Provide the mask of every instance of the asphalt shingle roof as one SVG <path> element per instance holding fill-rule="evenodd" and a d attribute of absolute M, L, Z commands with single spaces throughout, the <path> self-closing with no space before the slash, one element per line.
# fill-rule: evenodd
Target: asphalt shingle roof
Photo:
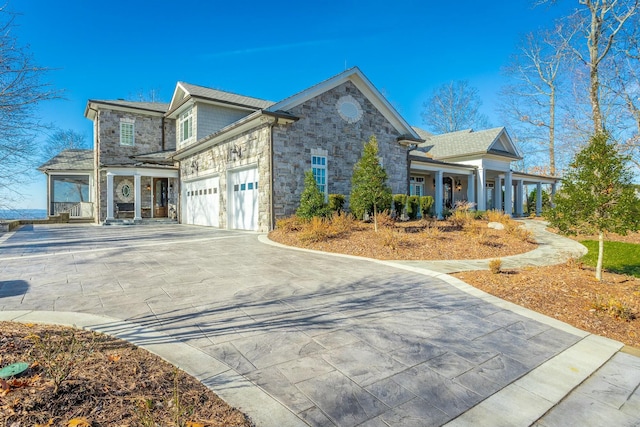
<path fill-rule="evenodd" d="M 474 131 L 470 129 L 438 135 L 425 136 L 421 135 L 426 141 L 418 146 L 420 150 L 426 152 L 435 159 L 444 158 L 448 158 L 467 155 L 493 152 L 514 157 L 513 153 L 491 149 L 491 146 L 505 129 L 504 127 L 496 128 L 478 131 Z"/>
<path fill-rule="evenodd" d="M 250 107 L 258 109 L 265 109 L 274 104 L 274 102 L 227 92 L 182 82 L 180 83 L 187 91 L 191 96 L 224 102 L 232 104 Z"/>
<path fill-rule="evenodd" d="M 43 164 L 37 169 L 43 172 L 50 170 L 93 170 L 93 160 L 94 162 L 93 150 L 85 149 L 69 149 L 61 152 L 57 155 Z"/>

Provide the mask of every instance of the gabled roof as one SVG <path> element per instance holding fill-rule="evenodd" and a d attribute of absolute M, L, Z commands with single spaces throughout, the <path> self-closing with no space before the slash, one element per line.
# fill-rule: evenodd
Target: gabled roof
<path fill-rule="evenodd" d="M 205 87 L 191 84 L 184 82 L 178 82 L 168 110 L 170 114 L 190 99 L 195 98 L 216 103 L 226 104 L 232 106 L 255 110 L 259 109 L 263 109 L 273 105 L 273 101 L 269 101 Z"/>
<path fill-rule="evenodd" d="M 419 144 L 418 149 L 435 159 L 446 159 L 463 157 L 476 155 L 489 154 L 517 159 L 523 158 L 504 127 L 496 128 L 478 131 L 474 131 L 470 129 L 438 135 L 433 135 L 425 139 L 424 143 Z"/>
<path fill-rule="evenodd" d="M 404 138 L 411 140 L 420 141 L 422 140 L 415 131 L 367 78 L 358 67 L 354 67 L 345 71 L 270 106 L 265 110 L 271 112 L 286 111 L 344 83 L 350 81 L 364 94 Z"/>
<path fill-rule="evenodd" d="M 93 150 L 87 149 L 67 149 L 69 150 L 64 150 L 54 157 L 46 162 L 37 169 L 44 173 L 48 171 L 63 171 L 86 170 L 93 170 L 93 160 L 94 162 Z"/>

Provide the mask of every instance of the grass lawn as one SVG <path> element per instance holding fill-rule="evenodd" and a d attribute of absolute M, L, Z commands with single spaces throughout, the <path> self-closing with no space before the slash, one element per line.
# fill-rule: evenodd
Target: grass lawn
<path fill-rule="evenodd" d="M 604 241 L 604 255 L 603 266 L 607 271 L 634 276 L 640 278 L 640 244 L 627 243 L 612 241 Z M 598 241 L 592 240 L 586 240 L 580 242 L 587 247 L 589 251 L 582 259 L 587 265 L 596 266 L 598 254 Z"/>

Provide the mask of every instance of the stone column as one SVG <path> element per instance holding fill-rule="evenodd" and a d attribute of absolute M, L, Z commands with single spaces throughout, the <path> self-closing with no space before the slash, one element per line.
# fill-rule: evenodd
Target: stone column
<path fill-rule="evenodd" d="M 469 175 L 467 175 L 467 199 L 469 203 L 474 204 L 476 200 L 475 199 L 475 186 L 473 173 Z"/>
<path fill-rule="evenodd" d="M 476 178 L 477 186 L 477 209 L 483 211 L 487 209 L 486 202 L 486 189 L 485 172 L 483 168 L 479 168 L 477 171 L 477 180 Z"/>
<path fill-rule="evenodd" d="M 141 220 L 141 201 L 142 197 L 141 186 L 141 177 L 139 173 L 135 173 L 134 176 L 134 221 Z"/>
<path fill-rule="evenodd" d="M 542 187 L 541 182 L 538 182 L 536 188 L 536 216 L 540 216 L 542 212 Z"/>
<path fill-rule="evenodd" d="M 114 182 L 114 176 L 112 172 L 107 172 L 107 187 L 106 191 L 107 197 L 107 205 L 106 220 L 114 220 L 114 190 L 113 186 Z"/>
<path fill-rule="evenodd" d="M 509 171 L 505 173 L 505 193 L 504 210 L 506 215 L 512 215 L 513 211 L 513 190 L 512 173 L 513 172 Z"/>
<path fill-rule="evenodd" d="M 437 219 L 442 219 L 443 209 L 443 171 L 436 171 L 435 178 L 435 213 Z"/>
<path fill-rule="evenodd" d="M 502 210 L 502 181 L 500 176 L 497 176 L 494 182 L 494 209 L 499 211 Z"/>
<path fill-rule="evenodd" d="M 523 216 L 524 192 L 524 184 L 523 180 L 518 180 L 516 186 L 516 199 L 515 214 L 520 217 Z"/>

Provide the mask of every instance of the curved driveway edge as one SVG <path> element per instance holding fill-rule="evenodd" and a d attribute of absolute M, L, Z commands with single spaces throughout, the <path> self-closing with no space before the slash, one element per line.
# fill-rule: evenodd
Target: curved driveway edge
<path fill-rule="evenodd" d="M 576 329 L 482 293 L 452 277 L 416 267 L 366 259 L 261 245 L 266 236 L 197 227 L 178 226 L 111 229 L 78 227 L 38 227 L 20 232 L 0 245 L 0 318 L 82 325 L 132 341 L 181 367 L 262 426 L 296 425 L 362 427 L 463 423 L 467 416 L 491 424 L 486 415 L 506 404 L 515 414 L 504 411 L 505 425 L 528 425 L 543 410 L 611 357 L 622 345 Z M 532 398 L 536 411 L 517 411 Z"/>
<path fill-rule="evenodd" d="M 98 315 L 74 312 L 30 311 L 0 311 L 0 321 L 12 321 L 24 323 L 39 323 L 60 325 L 94 331 L 113 336 L 133 344 L 158 356 L 197 379 L 230 405 L 239 409 L 250 417 L 257 426 L 268 426 L 299 427 L 307 425 L 294 414 L 258 387 L 212 356 L 196 348 L 155 330 L 135 323 Z"/>

